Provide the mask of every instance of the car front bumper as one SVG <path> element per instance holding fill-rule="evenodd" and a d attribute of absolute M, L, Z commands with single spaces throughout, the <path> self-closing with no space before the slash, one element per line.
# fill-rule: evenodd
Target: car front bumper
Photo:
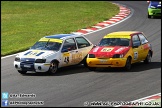
<path fill-rule="evenodd" d="M 152 16 L 161 16 L 161 9 L 158 9 L 148 8 L 148 14 Z"/>
<path fill-rule="evenodd" d="M 24 71 L 28 71 L 41 72 L 47 72 L 49 70 L 50 64 L 48 63 L 39 63 L 27 64 L 23 64 L 19 62 L 15 61 L 14 62 L 14 67 L 18 70 Z"/>
<path fill-rule="evenodd" d="M 124 67 L 126 63 L 127 58 L 110 58 L 106 59 L 92 58 L 87 58 L 87 61 L 86 59 L 88 67 Z"/>

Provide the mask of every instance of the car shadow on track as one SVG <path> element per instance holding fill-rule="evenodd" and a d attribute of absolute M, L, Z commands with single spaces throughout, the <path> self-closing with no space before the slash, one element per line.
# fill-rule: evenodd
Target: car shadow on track
<path fill-rule="evenodd" d="M 28 72 L 23 76 L 57 76 L 68 75 L 73 74 L 84 73 L 91 72 L 87 69 L 89 68 L 87 68 L 82 65 L 78 65 L 76 66 L 72 66 L 61 68 L 58 70 L 59 71 L 54 74 L 52 74 L 37 72 L 38 73 L 32 72 Z"/>
<path fill-rule="evenodd" d="M 132 69 L 130 71 L 126 71 L 122 68 L 97 68 L 96 71 L 91 71 L 87 68 L 82 65 L 72 66 L 61 68 L 59 69 L 57 73 L 53 74 L 41 73 L 29 72 L 24 75 L 25 76 L 60 76 L 73 74 L 84 73 L 86 74 L 88 72 L 106 72 L 110 73 L 111 71 L 111 73 L 115 72 L 113 73 L 129 72 L 137 72 L 148 71 L 146 70 L 161 68 L 161 62 L 152 62 L 149 64 L 145 64 L 142 62 L 138 63 L 132 64 Z"/>
<path fill-rule="evenodd" d="M 126 71 L 122 68 L 110 68 L 98 69 L 94 72 L 116 72 L 114 73 L 119 72 L 119 73 L 122 72 L 137 72 L 148 71 L 146 70 L 161 68 L 161 62 L 152 62 L 148 64 L 144 64 L 143 62 L 139 62 L 139 63 L 132 64 L 132 67 L 130 71 Z"/>
<path fill-rule="evenodd" d="M 161 19 L 161 16 L 153 16 L 155 17 L 151 18 L 152 19 Z"/>

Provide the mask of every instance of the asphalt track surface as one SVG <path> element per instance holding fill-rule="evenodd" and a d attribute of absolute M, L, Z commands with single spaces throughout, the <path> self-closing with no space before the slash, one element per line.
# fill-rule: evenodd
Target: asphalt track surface
<path fill-rule="evenodd" d="M 90 71 L 86 68 L 82 66 L 76 66 L 65 68 L 60 69 L 60 71 L 54 75 L 51 76 L 43 73 L 29 73 L 26 75 L 22 75 L 17 72 L 13 65 L 14 58 L 15 56 L 10 57 L 1 59 L 1 92 L 5 92 L 17 94 L 22 93 L 29 94 L 33 93 L 36 94 L 36 98 L 9 98 L 9 101 L 44 101 L 44 105 L 38 106 L 40 107 L 44 106 L 45 107 L 71 107 L 76 106 L 84 107 L 84 102 L 103 101 L 131 101 L 161 92 L 161 18 L 149 19 L 147 17 L 147 5 L 148 5 L 146 1 L 114 1 L 114 2 L 123 4 L 127 6 L 133 8 L 134 12 L 133 16 L 121 23 L 109 28 L 90 34 L 86 36 L 89 39 L 95 44 L 97 44 L 101 38 L 106 34 L 111 32 L 125 30 L 130 30 L 141 31 L 145 33 L 152 45 L 154 53 L 152 59 L 152 63 L 148 64 L 138 63 L 133 65 L 131 72 L 126 72 L 120 69 L 99 69 L 96 71 Z M 19 107 L 18 105 L 14 107 Z"/>

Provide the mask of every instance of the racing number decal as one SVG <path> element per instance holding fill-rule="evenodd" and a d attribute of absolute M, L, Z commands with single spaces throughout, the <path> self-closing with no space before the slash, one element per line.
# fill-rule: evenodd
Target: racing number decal
<path fill-rule="evenodd" d="M 35 51 L 30 51 L 24 54 L 24 55 L 28 57 L 32 57 L 39 56 L 45 52 Z"/>
<path fill-rule="evenodd" d="M 104 48 L 100 51 L 103 52 L 110 52 L 114 49 L 112 48 Z"/>
<path fill-rule="evenodd" d="M 69 59 L 70 53 L 68 52 L 64 53 L 63 52 L 64 62 L 68 64 L 69 63 Z"/>
<path fill-rule="evenodd" d="M 65 57 L 64 62 L 66 62 L 68 65 L 69 61 L 69 57 Z"/>
<path fill-rule="evenodd" d="M 137 60 L 138 58 L 138 52 L 134 52 L 134 60 Z"/>
<path fill-rule="evenodd" d="M 68 53 L 63 53 L 63 59 L 66 64 L 70 63 L 69 62 L 76 63 L 80 62 L 81 59 L 82 61 L 82 53 L 73 54 L 71 55 L 72 59 L 71 57 L 72 60 L 70 62 L 69 58 L 70 60 L 70 53 L 66 52 Z"/>

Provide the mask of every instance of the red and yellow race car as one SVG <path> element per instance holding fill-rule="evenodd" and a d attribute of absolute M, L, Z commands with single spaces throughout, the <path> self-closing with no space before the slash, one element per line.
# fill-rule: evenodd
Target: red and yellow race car
<path fill-rule="evenodd" d="M 153 55 L 153 52 L 151 44 L 149 43 L 147 38 L 146 37 L 143 32 L 135 31 L 118 31 L 120 32 L 115 32 L 108 34 L 102 38 L 100 42 L 88 53 L 86 61 L 87 62 L 87 66 L 89 69 L 89 70 L 93 71 L 98 67 L 124 67 L 127 71 L 131 69 L 131 64 L 142 61 L 144 61 L 144 63 L 148 63 L 151 62 L 151 59 Z"/>

